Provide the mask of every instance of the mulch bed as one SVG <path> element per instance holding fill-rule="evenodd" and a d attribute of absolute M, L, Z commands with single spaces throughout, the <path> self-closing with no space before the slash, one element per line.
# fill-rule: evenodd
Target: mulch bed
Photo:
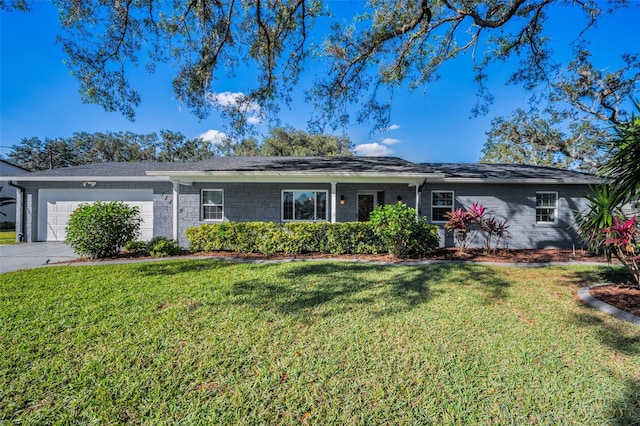
<path fill-rule="evenodd" d="M 591 296 L 601 301 L 617 308 L 623 311 L 631 313 L 637 316 L 640 316 L 640 288 L 630 286 L 622 284 L 613 284 L 609 285 L 599 286 L 591 288 L 589 292 Z"/>

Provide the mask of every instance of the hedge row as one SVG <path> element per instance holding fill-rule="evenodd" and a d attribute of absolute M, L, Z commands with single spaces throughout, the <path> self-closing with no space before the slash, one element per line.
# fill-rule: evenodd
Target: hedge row
<path fill-rule="evenodd" d="M 185 230 L 192 252 L 213 251 L 235 251 L 247 253 L 256 252 L 267 254 L 281 253 L 296 254 L 311 252 L 338 254 L 358 254 L 387 252 L 387 248 L 370 223 L 366 222 L 326 223 L 285 223 L 263 222 L 226 222 L 218 224 L 205 224 Z"/>
<path fill-rule="evenodd" d="M 335 254 L 373 254 L 389 252 L 389 248 L 371 222 L 311 223 L 237 222 L 226 222 L 218 224 L 204 224 L 186 230 L 186 235 L 190 243 L 190 251 L 195 252 L 218 251 L 234 251 L 246 253 L 256 252 L 270 255 L 277 253 L 297 254 L 313 252 Z M 437 228 L 430 224 L 421 234 L 421 252 L 413 254 L 423 255 L 438 247 Z"/>

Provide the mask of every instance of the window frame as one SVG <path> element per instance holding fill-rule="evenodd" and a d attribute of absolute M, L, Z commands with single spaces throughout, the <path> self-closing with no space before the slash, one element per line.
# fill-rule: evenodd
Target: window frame
<path fill-rule="evenodd" d="M 535 204 L 535 221 L 536 225 L 553 225 L 558 223 L 559 211 L 559 195 L 557 191 L 536 191 Z M 553 194 L 555 198 L 555 202 L 553 207 L 547 206 L 538 206 L 538 195 L 543 194 Z M 538 212 L 540 209 L 553 210 L 553 221 L 538 221 Z"/>
<path fill-rule="evenodd" d="M 281 222 L 327 222 L 329 215 L 329 191 L 325 189 L 283 189 L 281 192 L 280 208 L 281 212 Z M 303 192 L 314 193 L 314 219 L 296 219 L 295 198 L 295 192 Z M 285 214 L 284 199 L 285 193 L 292 193 L 292 199 L 293 203 L 292 210 L 292 219 L 285 219 Z M 324 219 L 318 219 L 318 193 L 325 193 L 325 200 Z"/>
<path fill-rule="evenodd" d="M 207 188 L 205 189 L 201 189 L 200 198 L 200 215 L 201 221 L 210 222 L 220 222 L 224 221 L 224 217 L 225 217 L 224 213 L 225 209 L 224 206 L 225 202 L 224 195 L 224 189 L 219 189 L 213 188 L 211 189 Z M 220 192 L 222 196 L 222 204 L 204 204 L 204 192 L 215 192 Z M 205 206 L 221 207 L 221 219 L 215 219 L 205 218 Z"/>
<path fill-rule="evenodd" d="M 431 190 L 430 207 L 430 218 L 432 223 L 446 223 L 448 220 L 435 220 L 434 212 L 434 208 L 449 208 L 449 212 L 454 211 L 455 207 L 455 190 Z M 451 194 L 451 206 L 434 206 L 434 193 L 447 193 Z"/>

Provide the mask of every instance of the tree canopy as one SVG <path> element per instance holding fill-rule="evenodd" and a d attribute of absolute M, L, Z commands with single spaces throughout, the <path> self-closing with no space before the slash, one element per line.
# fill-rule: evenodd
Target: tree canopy
<path fill-rule="evenodd" d="M 14 145 L 8 156 L 10 161 L 19 166 L 33 171 L 104 162 L 154 161 L 167 162 L 197 161 L 219 156 L 347 156 L 353 155 L 353 145 L 348 137 L 323 134 L 313 134 L 287 127 L 277 127 L 271 129 L 262 143 L 253 138 L 238 140 L 227 137 L 215 143 L 201 138 L 189 139 L 179 132 L 161 130 L 159 134 L 137 134 L 130 132 L 99 132 L 95 133 L 77 132 L 68 138 L 40 139 L 36 137 L 22 139 L 20 145 Z"/>
<path fill-rule="evenodd" d="M 347 136 L 334 136 L 323 134 L 312 134 L 291 128 L 276 127 L 271 130 L 264 140 L 260 150 L 260 155 L 267 156 L 349 156 L 353 155 L 353 145 Z"/>
<path fill-rule="evenodd" d="M 349 24 L 331 18 L 330 2 L 319 0 L 258 0 L 250 2 L 230 0 L 117 1 L 87 0 L 56 0 L 63 29 L 59 41 L 68 59 L 67 64 L 79 83 L 82 101 L 101 105 L 108 111 L 118 111 L 133 120 L 141 96 L 128 78 L 128 70 L 142 65 L 152 72 L 159 63 L 171 63 L 176 70 L 173 87 L 178 99 L 202 119 L 216 107 L 234 126 L 243 126 L 249 113 L 274 118 L 280 106 L 287 103 L 302 73 L 313 60 L 313 67 L 323 66 L 307 95 L 318 108 L 315 123 L 320 126 L 344 124 L 354 119 L 362 121 L 371 120 L 378 129 L 388 126 L 390 98 L 399 87 L 420 88 L 437 78 L 442 64 L 465 55 L 471 56 L 481 101 L 476 110 L 483 111 L 492 98 L 484 86 L 489 65 L 516 59 L 508 81 L 530 88 L 549 79 L 555 65 L 546 31 L 551 8 L 556 5 L 579 10 L 584 19 L 566 23 L 566 30 L 573 29 L 577 40 L 605 14 L 628 3 L 623 0 L 456 0 L 368 0 Z M 247 82 L 247 90 L 233 95 L 233 99 L 218 96 L 220 82 L 241 67 L 250 67 L 256 71 L 255 81 Z M 2 9 L 28 11 L 36 0 L 1 0 Z M 328 31 L 318 36 L 313 29 L 328 21 L 334 23 Z"/>
<path fill-rule="evenodd" d="M 519 108 L 508 117 L 497 117 L 493 120 L 483 151 L 482 162 L 495 163 L 523 163 L 581 169 L 594 172 L 605 162 L 610 152 L 610 146 L 617 138 L 616 128 L 629 119 L 630 113 L 624 106 L 632 106 L 640 83 L 640 62 L 637 55 L 622 55 L 623 66 L 617 69 L 599 70 L 591 62 L 589 52 L 583 48 L 565 70 L 558 72 L 550 84 L 550 90 L 540 96 L 532 98 L 530 110 Z"/>

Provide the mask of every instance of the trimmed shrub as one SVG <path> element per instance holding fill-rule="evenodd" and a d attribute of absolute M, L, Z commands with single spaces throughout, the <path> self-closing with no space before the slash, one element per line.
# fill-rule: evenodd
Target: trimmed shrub
<path fill-rule="evenodd" d="M 437 232 L 438 227 L 427 222 L 425 218 L 417 218 L 415 209 L 411 208 L 404 204 L 377 206 L 370 215 L 370 221 L 375 231 L 385 243 L 390 254 L 399 257 L 415 257 L 428 255 L 438 247 L 439 239 Z"/>
<path fill-rule="evenodd" d="M 327 223 L 302 223 L 226 222 L 219 224 L 204 224 L 187 230 L 186 235 L 190 242 L 190 251 L 224 251 L 257 252 L 268 254 L 281 252 L 292 254 L 311 252 L 338 254 L 359 254 L 383 252 L 389 250 L 370 222 L 352 222 L 331 224 Z M 421 226 L 415 228 L 413 233 L 421 239 L 412 243 L 411 250 L 416 253 L 427 254 L 437 247 L 438 237 L 434 231 L 435 227 L 423 221 Z"/>
<path fill-rule="evenodd" d="M 126 243 L 137 238 L 142 220 L 140 216 L 139 207 L 129 206 L 122 202 L 117 201 L 111 202 L 103 202 L 99 201 L 92 204 L 82 204 L 72 213 L 66 228 L 66 237 L 65 242 L 70 245 L 79 256 L 88 256 L 94 258 L 105 258 L 119 253 Z"/>
<path fill-rule="evenodd" d="M 387 249 L 369 222 L 353 222 L 332 224 L 324 222 L 317 223 L 307 222 L 286 223 L 260 222 L 225 222 L 218 224 L 205 224 L 185 230 L 190 244 L 190 248 L 192 252 L 213 251 L 220 251 L 257 252 L 265 254 L 283 253 L 296 254 L 311 252 L 338 254 L 359 254 L 383 252 Z"/>

